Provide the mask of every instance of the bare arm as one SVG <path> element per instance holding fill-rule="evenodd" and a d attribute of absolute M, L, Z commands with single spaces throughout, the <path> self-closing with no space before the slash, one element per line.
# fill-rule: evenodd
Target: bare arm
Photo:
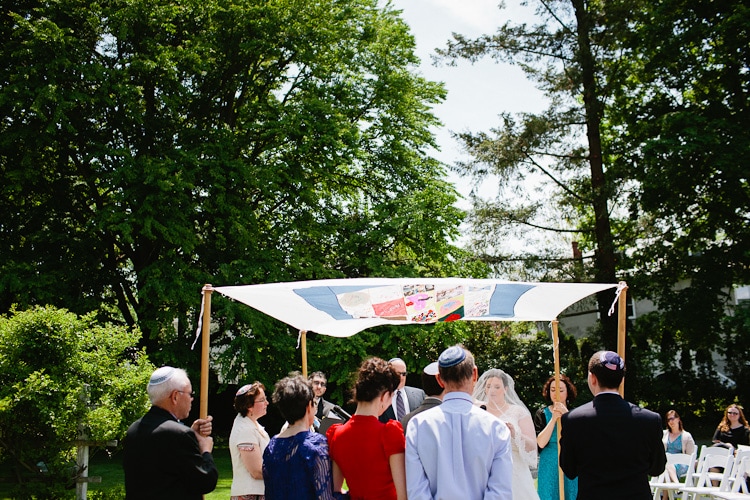
<path fill-rule="evenodd" d="M 552 408 L 552 417 L 547 423 L 543 430 L 539 432 L 536 439 L 538 448 L 543 448 L 547 446 L 557 423 L 563 414 L 568 411 L 564 404 L 560 403 L 555 403 Z"/>
<path fill-rule="evenodd" d="M 406 500 L 407 496 L 405 463 L 405 453 L 400 453 L 398 454 L 394 454 L 389 457 L 389 463 L 393 480 L 397 494 L 397 500 Z"/>
<path fill-rule="evenodd" d="M 238 445 L 241 459 L 245 468 L 253 479 L 263 479 L 262 466 L 262 456 L 259 444 L 249 443 L 243 443 Z"/>
<path fill-rule="evenodd" d="M 342 489 L 344 479 L 343 474 L 341 470 L 335 461 L 332 461 L 333 491 L 335 493 L 340 493 Z"/>

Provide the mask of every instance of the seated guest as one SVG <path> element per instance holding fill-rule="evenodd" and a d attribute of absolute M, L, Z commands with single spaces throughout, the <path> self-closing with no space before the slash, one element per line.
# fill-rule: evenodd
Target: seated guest
<path fill-rule="evenodd" d="M 666 453 L 675 453 L 692 454 L 695 449 L 695 442 L 691 434 L 683 429 L 683 424 L 679 415 L 675 410 L 669 410 L 666 414 L 667 429 L 665 431 L 662 439 Z M 668 463 L 666 469 L 672 482 L 676 482 L 686 475 L 688 467 L 683 464 L 672 465 Z"/>
<path fill-rule="evenodd" d="M 393 419 L 384 424 L 377 419 L 391 404 L 392 396 L 400 382 L 400 375 L 381 358 L 370 358 L 362 362 L 354 389 L 354 398 L 357 404 L 355 414 L 344 424 L 334 424 L 327 431 L 330 455 L 333 462 L 333 491 L 339 493 L 345 479 L 348 485 L 351 498 L 362 500 L 406 500 L 405 439 L 401 423 Z"/>
<path fill-rule="evenodd" d="M 744 415 L 742 407 L 736 404 L 730 404 L 726 409 L 723 417 L 712 438 L 712 442 L 716 444 L 722 444 L 735 450 L 737 449 L 738 445 L 750 445 L 750 427 Z"/>
<path fill-rule="evenodd" d="M 323 435 L 310 431 L 315 416 L 316 408 L 311 383 L 299 374 L 291 374 L 276 383 L 272 399 L 281 414 L 289 424 L 281 433 L 271 439 L 263 455 L 263 472 L 266 500 L 333 500 L 331 466 L 326 439 Z"/>

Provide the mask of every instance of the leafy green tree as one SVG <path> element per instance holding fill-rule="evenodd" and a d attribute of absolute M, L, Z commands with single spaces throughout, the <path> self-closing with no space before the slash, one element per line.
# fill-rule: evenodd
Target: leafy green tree
<path fill-rule="evenodd" d="M 607 19 L 616 14 L 608 3 L 577 0 L 534 1 L 539 22 L 533 25 L 506 23 L 494 33 L 473 39 L 457 34 L 438 54 L 450 62 L 463 58 L 473 61 L 484 56 L 519 65 L 549 99 L 550 108 L 539 114 L 521 113 L 516 117 L 503 112 L 501 125 L 490 132 L 456 134 L 472 158 L 455 166 L 457 171 L 478 181 L 494 176 L 500 184 L 500 194 L 493 200 L 475 199 L 471 220 L 475 229 L 477 247 L 487 260 L 502 270 L 520 261 L 542 279 L 616 282 L 616 243 L 610 214 L 614 203 L 613 181 L 607 171 L 607 155 L 602 146 L 602 131 L 608 94 L 606 61 L 612 57 L 608 43 Z M 583 250 L 593 253 L 593 262 L 583 269 L 579 260 L 560 255 L 559 251 L 539 250 L 528 244 L 511 256 L 496 247 L 497 239 L 512 233 L 528 239 L 529 229 L 578 239 Z M 615 294 L 610 290 L 597 295 L 602 327 L 603 343 L 612 349 L 616 344 L 616 322 L 606 314 Z M 549 240 L 539 242 L 542 249 L 549 246 Z"/>
<path fill-rule="evenodd" d="M 722 320 L 732 306 L 729 293 L 733 286 L 750 282 L 748 214 L 750 210 L 750 188 L 747 177 L 750 148 L 750 24 L 746 2 L 686 2 L 669 0 L 655 3 L 645 2 L 630 13 L 627 31 L 621 30 L 617 40 L 624 56 L 613 74 L 612 132 L 607 140 L 613 153 L 613 167 L 632 180 L 634 187 L 628 199 L 631 220 L 640 228 L 622 267 L 632 270 L 630 281 L 657 301 L 672 329 L 680 332 L 686 349 L 694 352 L 700 370 L 712 367 L 711 354 L 719 344 Z"/>
<path fill-rule="evenodd" d="M 547 378 L 554 374 L 554 357 L 552 340 L 546 332 L 540 331 L 534 323 L 519 322 L 509 322 L 493 323 L 476 322 L 471 324 L 470 331 L 465 341 L 465 346 L 474 354 L 480 376 L 484 371 L 493 368 L 500 368 L 513 377 L 517 393 L 532 413 L 545 404 L 542 394 L 542 387 Z M 560 363 L 561 373 L 567 374 L 579 389 L 580 394 L 575 405 L 587 400 L 587 394 L 581 387 L 585 388 L 585 375 L 576 340 L 560 331 Z"/>
<path fill-rule="evenodd" d="M 102 442 L 121 439 L 128 425 L 148 409 L 145 387 L 153 368 L 143 352 L 135 349 L 140 334 L 121 326 L 97 325 L 93 314 L 82 316 L 51 307 L 36 307 L 25 311 L 12 310 L 10 316 L 0 317 L 0 373 L 4 382 L 0 388 L 0 456 L 6 467 L 10 468 L 19 484 L 16 498 L 61 498 L 80 472 L 74 468 L 76 452 L 75 440 L 84 432 L 91 441 Z"/>
<path fill-rule="evenodd" d="M 161 362 L 180 356 L 187 366 L 202 284 L 241 284 L 331 277 L 443 275 L 456 252 L 449 241 L 456 236 L 462 213 L 454 207 L 455 189 L 445 182 L 443 167 L 426 153 L 435 142 L 428 128 L 438 123 L 430 109 L 446 95 L 443 87 L 415 75 L 414 40 L 395 11 L 372 0 L 191 1 L 131 0 L 93 4 L 62 0 L 56 3 L 16 2 L 0 23 L 0 139 L 0 311 L 13 304 L 55 304 L 76 312 L 100 309 L 142 330 L 141 344 Z M 254 368 L 255 354 L 290 359 L 296 332 L 217 300 L 217 352 L 231 352 L 244 335 L 252 335 L 254 348 L 233 352 Z"/>
<path fill-rule="evenodd" d="M 736 385 L 733 392 L 738 401 L 746 405 L 750 398 L 750 365 L 747 360 L 750 356 L 750 337 L 746 334 L 750 329 L 750 304 L 744 302 L 737 307 L 734 315 L 725 318 L 722 330 L 722 339 L 718 345 L 718 350 L 725 357 L 727 375 L 733 380 Z"/>

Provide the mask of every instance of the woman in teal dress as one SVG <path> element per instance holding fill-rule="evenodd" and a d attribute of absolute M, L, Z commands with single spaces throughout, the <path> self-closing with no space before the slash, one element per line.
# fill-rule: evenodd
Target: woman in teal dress
<path fill-rule="evenodd" d="M 548 405 L 538 410 L 534 417 L 534 421 L 539 451 L 538 475 L 537 488 L 540 500 L 559 500 L 559 477 L 560 471 L 558 465 L 558 440 L 557 423 L 562 415 L 568 412 L 568 408 L 577 395 L 577 389 L 566 375 L 560 375 L 559 390 L 556 385 L 554 376 L 550 377 L 544 384 L 542 393 Z M 577 480 L 565 477 L 564 482 L 565 500 L 576 500 L 578 488 Z"/>

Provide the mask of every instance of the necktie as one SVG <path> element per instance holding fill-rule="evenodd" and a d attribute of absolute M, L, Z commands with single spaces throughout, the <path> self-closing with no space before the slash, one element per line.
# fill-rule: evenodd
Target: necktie
<path fill-rule="evenodd" d="M 396 402 L 397 412 L 397 420 L 400 421 L 403 417 L 405 414 L 405 407 L 401 390 L 397 390 L 397 398 Z"/>

